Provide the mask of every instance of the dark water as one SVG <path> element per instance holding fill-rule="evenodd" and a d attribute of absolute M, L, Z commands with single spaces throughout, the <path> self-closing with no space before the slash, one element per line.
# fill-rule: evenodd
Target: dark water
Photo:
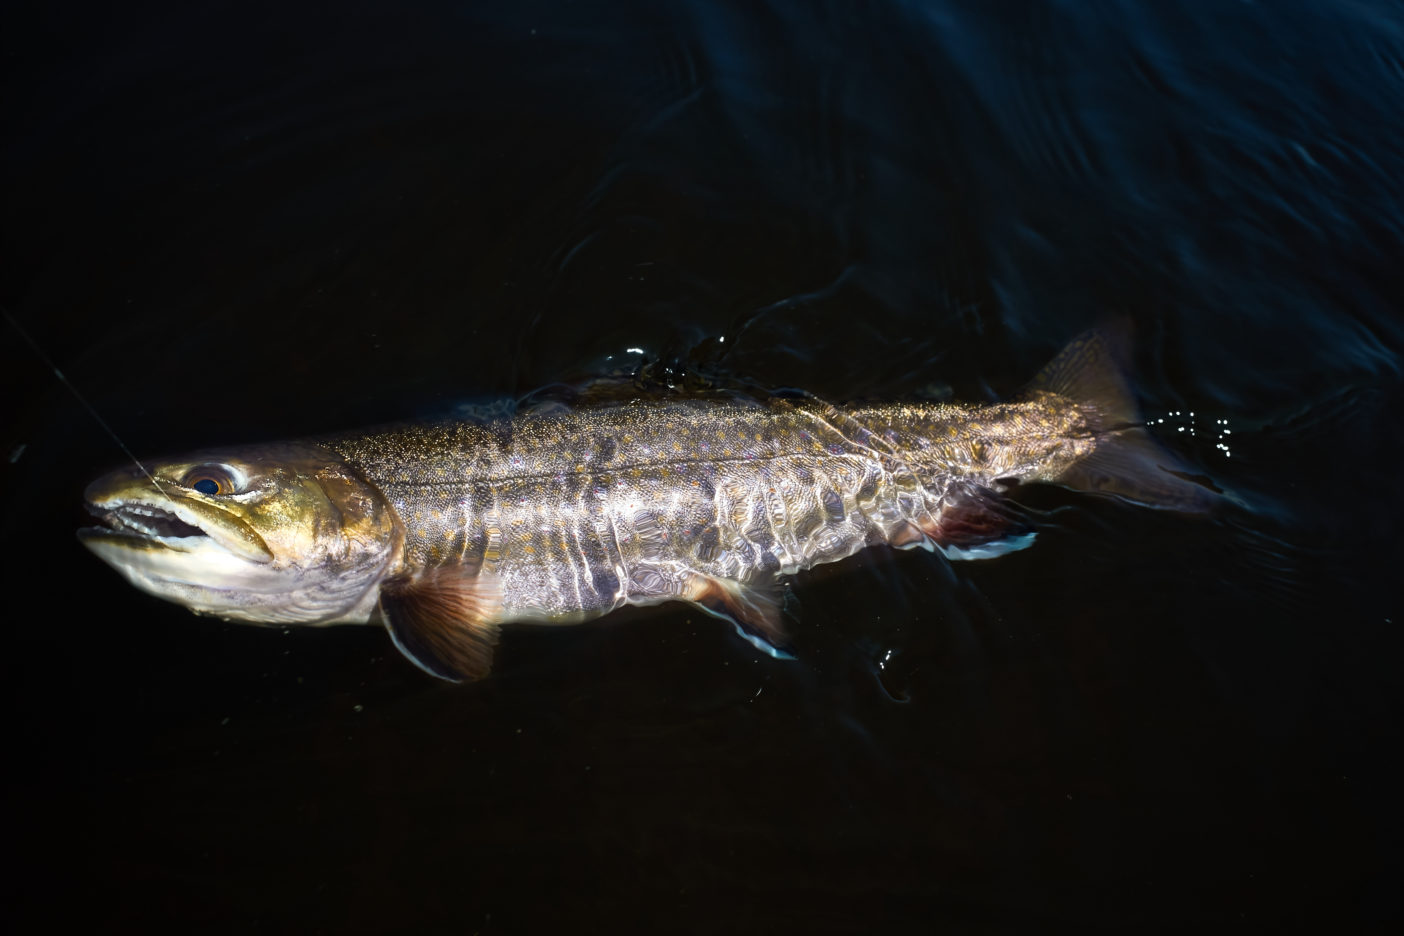
<path fill-rule="evenodd" d="M 1239 500 L 1210 520 L 1191 519 L 1047 489 L 1023 496 L 1041 534 L 1033 549 L 982 564 L 880 550 L 797 578 L 792 613 L 798 662 L 773 661 L 682 606 L 627 612 L 569 631 L 510 630 L 490 682 L 453 688 L 424 677 L 370 627 L 286 633 L 204 621 L 132 590 L 76 543 L 82 485 L 123 456 L 10 329 L 4 329 L 3 520 L 7 645 L 7 912 L 20 932 L 72 923 L 188 931 L 513 932 L 538 929 L 1014 932 L 1377 924 L 1400 916 L 1397 746 L 1404 317 L 1404 15 L 1386 3 L 612 3 L 340 5 L 318 10 L 231 3 L 59 6 L 4 15 L 3 302 L 136 451 L 149 454 L 428 416 L 610 371 L 654 385 L 794 387 L 834 399 L 947 395 L 985 401 L 1014 391 L 1074 333 L 1116 315 L 1135 322 L 1134 385 L 1161 441 Z"/>

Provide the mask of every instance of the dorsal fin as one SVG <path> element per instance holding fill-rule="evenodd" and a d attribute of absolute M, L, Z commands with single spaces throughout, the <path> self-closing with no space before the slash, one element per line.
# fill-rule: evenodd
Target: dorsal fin
<path fill-rule="evenodd" d="M 381 614 L 396 646 L 417 666 L 436 677 L 456 682 L 483 678 L 490 672 L 494 648 L 498 641 L 497 618 L 502 606 L 502 590 L 497 576 L 480 574 L 474 566 L 445 566 L 410 576 L 398 576 L 382 583 L 380 597 Z"/>

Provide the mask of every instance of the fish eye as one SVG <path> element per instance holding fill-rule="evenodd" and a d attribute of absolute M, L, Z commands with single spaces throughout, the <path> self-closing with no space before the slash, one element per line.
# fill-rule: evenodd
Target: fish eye
<path fill-rule="evenodd" d="M 188 472 L 182 481 L 183 485 L 207 496 L 220 496 L 236 493 L 237 486 L 232 472 L 223 465 L 203 465 L 195 468 Z"/>

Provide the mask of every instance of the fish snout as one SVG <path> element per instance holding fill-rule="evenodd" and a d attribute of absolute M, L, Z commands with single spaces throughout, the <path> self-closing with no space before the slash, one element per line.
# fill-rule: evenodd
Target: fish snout
<path fill-rule="evenodd" d="M 96 479 L 85 487 L 83 497 L 90 506 L 101 506 L 128 497 L 143 486 L 148 490 L 159 491 L 152 480 L 142 471 L 134 467 L 118 468 Z"/>

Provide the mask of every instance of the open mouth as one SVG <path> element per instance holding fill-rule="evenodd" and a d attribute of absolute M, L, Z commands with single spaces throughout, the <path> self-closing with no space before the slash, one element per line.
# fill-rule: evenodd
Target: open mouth
<path fill-rule="evenodd" d="M 104 524 L 103 532 L 149 538 L 170 539 L 208 536 L 202 529 L 181 519 L 174 513 L 151 505 L 133 503 L 104 508 L 89 503 L 88 510 Z"/>
<path fill-rule="evenodd" d="M 101 478 L 86 489 L 84 498 L 87 509 L 97 520 L 97 524 L 77 531 L 81 542 L 101 554 L 127 557 L 140 552 L 146 561 L 158 554 L 177 553 L 208 557 L 223 553 L 247 562 L 268 563 L 275 557 L 256 529 L 236 511 L 214 503 L 207 497 L 188 495 L 177 489 L 172 497 L 164 491 L 155 492 L 128 470 Z"/>

